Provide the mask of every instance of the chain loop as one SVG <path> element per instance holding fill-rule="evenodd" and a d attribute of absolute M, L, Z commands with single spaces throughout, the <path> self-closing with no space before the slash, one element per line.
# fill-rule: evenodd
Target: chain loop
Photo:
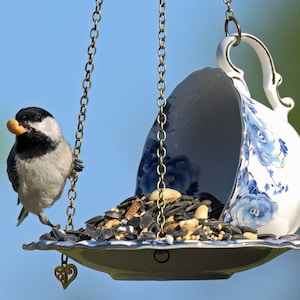
<path fill-rule="evenodd" d="M 75 137 L 75 143 L 73 153 L 75 159 L 80 160 L 80 154 L 82 145 L 82 141 L 84 134 L 84 126 L 86 118 L 86 113 L 87 107 L 89 100 L 88 93 L 92 86 L 91 75 L 94 69 L 93 59 L 96 54 L 96 41 L 99 35 L 98 24 L 101 20 L 102 16 L 101 9 L 102 3 L 103 5 L 103 0 L 95 2 L 95 9 L 92 15 L 92 19 L 94 24 L 90 32 L 91 43 L 88 47 L 87 54 L 88 52 L 88 58 L 87 62 L 85 66 L 85 72 L 86 72 L 84 80 L 82 81 L 83 93 L 82 97 L 80 99 L 80 111 L 78 117 L 78 123 L 76 132 Z M 73 220 L 76 210 L 74 203 L 77 195 L 76 188 L 76 184 L 78 180 L 78 174 L 76 170 L 73 170 L 70 179 L 71 184 L 70 188 L 68 192 L 68 198 L 70 202 L 66 210 L 66 214 L 68 218 L 65 229 L 68 230 L 74 230 Z"/>
<path fill-rule="evenodd" d="M 157 100 L 157 105 L 159 109 L 159 113 L 157 117 L 157 123 L 159 124 L 159 128 L 157 134 L 158 145 L 157 152 L 158 161 L 157 170 L 158 177 L 157 188 L 159 191 L 159 197 L 157 201 L 158 212 L 157 221 L 160 229 L 158 233 L 157 238 L 162 236 L 165 223 L 164 209 L 166 205 L 166 202 L 164 198 L 163 191 L 166 187 L 164 178 L 167 171 L 167 168 L 164 162 L 166 155 L 167 151 L 164 143 L 166 139 L 167 135 L 164 127 L 167 121 L 167 116 L 164 110 L 167 103 L 164 93 L 166 88 L 166 82 L 164 77 L 166 70 L 165 58 L 166 54 L 166 0 L 160 0 L 159 7 L 159 30 L 158 34 L 159 44 L 158 52 L 159 62 L 158 68 L 159 80 L 157 86 L 159 92 L 159 96 Z"/>
<path fill-rule="evenodd" d="M 230 17 L 234 17 L 234 11 L 231 7 L 232 0 L 223 0 L 224 4 L 228 5 L 227 6 L 227 9 L 225 13 L 226 19 L 227 21 Z"/>
<path fill-rule="evenodd" d="M 233 46 L 237 46 L 240 44 L 241 40 L 241 33 L 242 35 L 241 27 L 238 21 L 235 16 L 234 11 L 231 7 L 232 0 L 223 0 L 224 4 L 228 5 L 227 6 L 227 9 L 225 13 L 225 35 L 228 36 L 230 35 L 228 27 L 229 26 L 229 22 L 233 22 L 235 25 L 237 29 L 237 39 Z"/>

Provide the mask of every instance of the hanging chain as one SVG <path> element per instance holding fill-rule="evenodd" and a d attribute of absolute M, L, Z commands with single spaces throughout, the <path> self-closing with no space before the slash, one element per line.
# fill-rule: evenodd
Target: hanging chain
<path fill-rule="evenodd" d="M 225 4 L 227 5 L 227 9 L 225 13 L 226 19 L 226 20 L 230 18 L 230 17 L 234 17 L 234 12 L 232 8 L 231 7 L 232 0 L 223 0 L 224 4 Z"/>
<path fill-rule="evenodd" d="M 166 55 L 166 0 L 160 0 L 159 9 L 159 31 L 158 35 L 159 41 L 159 47 L 158 51 L 159 63 L 158 67 L 159 79 L 157 86 L 159 92 L 159 96 L 157 100 L 157 104 L 159 109 L 159 113 L 157 117 L 157 121 L 159 125 L 159 128 L 157 134 L 157 139 L 159 145 L 157 149 L 157 156 L 159 161 L 157 167 L 158 180 L 157 184 L 157 188 L 159 191 L 159 197 L 157 201 L 158 213 L 157 220 L 160 230 L 157 237 L 162 236 L 163 230 L 165 223 L 164 209 L 166 205 L 166 202 L 164 198 L 163 191 L 166 187 L 164 178 L 167 170 L 164 160 L 166 156 L 167 151 L 164 143 L 166 139 L 167 135 L 164 127 L 167 121 L 167 116 L 164 110 L 166 103 L 166 99 L 164 94 L 166 87 L 166 82 L 164 78 L 164 75 L 166 71 L 165 57 Z"/>
<path fill-rule="evenodd" d="M 80 155 L 82 143 L 84 132 L 84 126 L 86 118 L 86 111 L 89 100 L 88 93 L 92 86 L 91 75 L 94 69 L 93 59 L 96 54 L 96 41 L 99 35 L 98 24 L 101 20 L 102 16 L 101 11 L 101 7 L 103 3 L 103 0 L 100 1 L 96 1 L 96 6 L 94 11 L 92 15 L 92 18 L 94 25 L 90 31 L 91 42 L 87 50 L 88 55 L 88 59 L 85 68 L 85 72 L 86 72 L 84 80 L 82 81 L 83 93 L 82 97 L 80 99 L 80 111 L 78 117 L 78 124 L 75 136 L 75 144 L 73 152 L 74 158 L 80 162 Z M 68 218 L 66 226 L 66 230 L 74 230 L 73 220 L 76 210 L 74 205 L 74 201 L 77 195 L 76 188 L 76 184 L 78 180 L 78 174 L 76 170 L 73 170 L 70 178 L 71 186 L 68 192 L 68 198 L 70 202 L 69 206 L 67 207 L 66 214 Z"/>
<path fill-rule="evenodd" d="M 229 26 L 229 22 L 233 22 L 235 25 L 237 29 L 238 34 L 237 35 L 237 39 L 233 46 L 237 46 L 240 44 L 241 40 L 241 34 L 242 34 L 240 25 L 238 21 L 235 16 L 234 11 L 231 7 L 232 0 L 223 0 L 224 4 L 228 5 L 227 6 L 227 9 L 225 13 L 225 35 L 228 36 L 230 35 L 228 27 Z"/>

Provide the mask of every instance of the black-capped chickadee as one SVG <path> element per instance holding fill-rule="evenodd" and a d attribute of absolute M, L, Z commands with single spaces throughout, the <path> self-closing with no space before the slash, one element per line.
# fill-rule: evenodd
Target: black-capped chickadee
<path fill-rule="evenodd" d="M 50 113 L 43 109 L 38 107 L 28 107 L 20 110 L 16 115 L 15 120 L 8 121 L 7 126 L 10 131 L 16 135 L 16 140 L 9 154 L 7 161 L 7 171 L 14 190 L 18 193 L 18 204 L 22 203 L 23 207 L 18 218 L 17 227 L 27 217 L 29 212 L 37 215 L 42 223 L 54 227 L 42 210 L 49 207 L 61 196 L 67 179 L 72 173 L 72 171 L 81 171 L 83 168 L 81 161 L 75 160 L 70 147 L 64 138 L 58 123 Z"/>

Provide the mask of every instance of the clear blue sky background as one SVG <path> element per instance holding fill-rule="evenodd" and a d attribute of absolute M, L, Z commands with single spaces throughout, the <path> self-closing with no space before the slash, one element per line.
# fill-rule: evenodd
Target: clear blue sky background
<path fill-rule="evenodd" d="M 2 235 L 0 251 L 2 259 L 0 271 L 0 299 L 110 299 L 184 299 L 188 298 L 201 299 L 279 299 L 294 300 L 299 299 L 300 251 L 291 251 L 262 266 L 242 273 L 238 273 L 228 280 L 206 281 L 140 282 L 114 281 L 107 274 L 94 271 L 77 264 L 79 272 L 77 279 L 65 292 L 53 275 L 53 268 L 60 264 L 60 253 L 52 251 L 22 251 L 22 243 L 36 240 L 49 229 L 41 224 L 36 216 L 29 216 L 20 227 L 15 227 L 20 208 L 16 206 L 17 197 L 7 180 L 5 161 L 14 138 L 6 129 L 6 121 L 13 117 L 20 108 L 28 106 L 40 106 L 50 111 L 60 123 L 66 138 L 73 147 L 80 97 L 82 93 L 81 82 L 84 76 L 84 67 L 87 57 L 86 49 L 89 42 L 89 31 L 92 25 L 91 14 L 94 8 L 94 0 L 76 1 L 51 1 L 2 1 L 0 8 L 0 27 L 1 37 L 0 50 L 1 102 L 0 121 L 0 181 L 1 199 L 0 220 Z M 109 209 L 134 193 L 136 173 L 146 135 L 151 126 L 157 112 L 156 103 L 157 93 L 157 12 L 158 0 L 111 0 L 104 3 L 94 71 L 92 76 L 93 86 L 91 91 L 82 154 L 86 169 L 79 177 L 76 205 L 75 228 L 84 227 L 84 221 Z M 167 37 L 167 95 L 171 93 L 175 86 L 194 70 L 216 65 L 215 56 L 216 47 L 223 36 L 225 6 L 222 1 L 168 0 Z M 232 5 L 245 31 L 260 36 L 261 28 L 268 25 L 268 20 L 276 14 L 280 15 L 281 1 L 267 0 L 233 1 Z M 69 203 L 65 192 L 60 201 L 46 212 L 54 223 L 61 223 L 63 227 L 66 221 L 65 209 Z"/>

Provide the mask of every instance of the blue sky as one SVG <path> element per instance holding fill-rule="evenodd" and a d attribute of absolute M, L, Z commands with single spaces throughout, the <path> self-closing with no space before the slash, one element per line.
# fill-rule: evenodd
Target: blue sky
<path fill-rule="evenodd" d="M 107 274 L 94 271 L 77 264 L 79 274 L 75 282 L 70 285 L 67 291 L 63 291 L 53 274 L 54 267 L 60 264 L 60 253 L 52 251 L 22 251 L 22 243 L 36 240 L 49 229 L 42 225 L 36 216 L 31 215 L 16 229 L 16 222 L 20 207 L 16 207 L 17 197 L 7 180 L 5 161 L 14 138 L 6 129 L 6 121 L 13 117 L 20 108 L 28 106 L 40 106 L 50 111 L 60 123 L 66 138 L 73 147 L 80 98 L 82 94 L 81 83 L 84 77 L 84 65 L 87 59 L 87 50 L 94 1 L 20 1 L 3 1 L 0 11 L 1 42 L 0 47 L 1 84 L 0 141 L 0 171 L 1 201 L 0 220 L 3 236 L 0 252 L 3 259 L 0 274 L 0 291 L 2 299 L 119 299 L 123 297 L 134 299 L 184 299 L 188 297 L 223 299 L 298 299 L 300 251 L 290 251 L 262 266 L 242 273 L 238 273 L 228 280 L 204 281 L 137 282 L 112 280 Z M 76 228 L 83 226 L 86 220 L 111 208 L 134 193 L 136 173 L 145 139 L 157 113 L 156 100 L 158 93 L 156 86 L 158 80 L 157 67 L 158 62 L 157 53 L 157 11 L 158 1 L 142 0 L 119 1 L 104 1 L 103 10 L 103 21 L 99 24 L 100 32 L 90 95 L 85 132 L 81 157 L 85 164 L 85 170 L 80 175 L 77 188 L 78 194 L 75 204 L 77 209 L 74 223 Z M 167 18 L 167 95 L 192 71 L 209 66 L 216 67 L 215 54 L 217 45 L 223 37 L 224 15 L 226 7 L 221 1 L 184 0 L 168 1 Z M 260 36 L 260 28 L 267 25 L 272 13 L 280 11 L 280 5 L 271 0 L 252 0 L 248 1 L 233 1 L 232 5 L 245 31 Z M 61 199 L 46 212 L 53 223 L 61 223 L 63 228 L 67 218 L 65 212 L 68 202 L 66 191 Z"/>

